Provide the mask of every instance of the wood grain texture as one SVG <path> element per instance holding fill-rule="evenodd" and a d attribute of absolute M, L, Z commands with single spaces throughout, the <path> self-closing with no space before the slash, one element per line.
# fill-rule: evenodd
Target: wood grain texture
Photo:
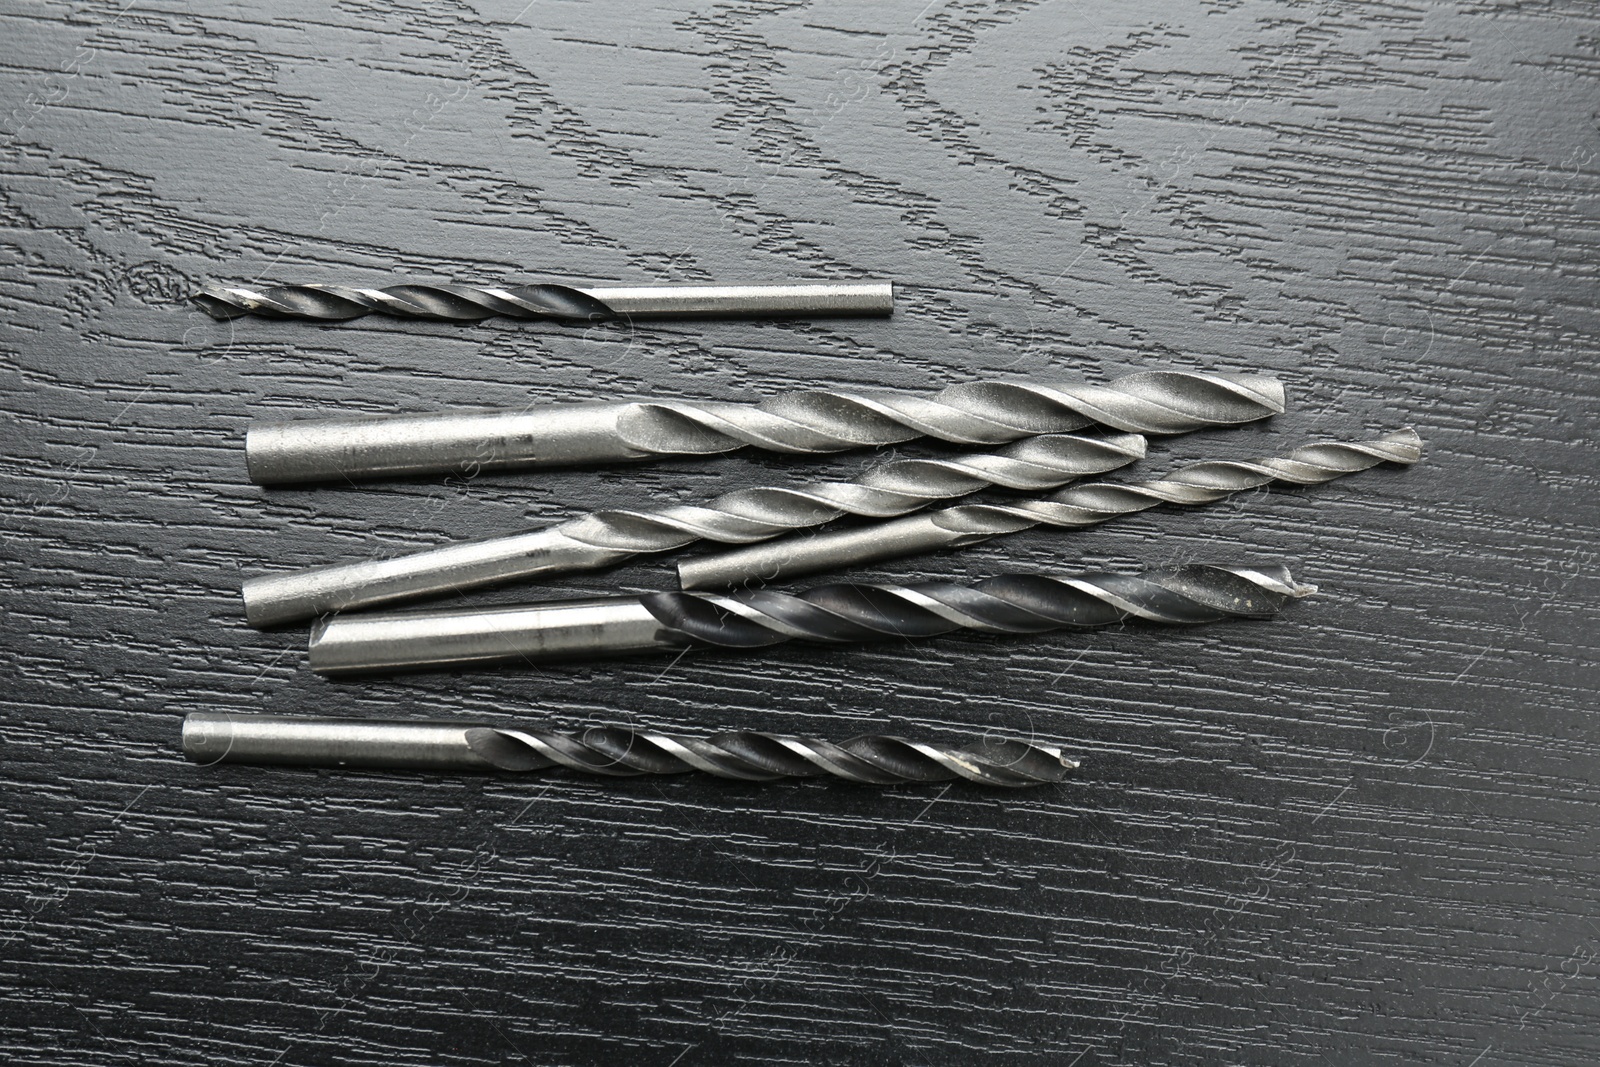
<path fill-rule="evenodd" d="M 0 858 L 0 1053 L 8 1063 L 966 1063 L 987 1052 L 1035 1064 L 1384 1063 L 1583 1064 L 1600 1057 L 1595 601 L 1600 17 L 1580 2 L 1271 2 L 1267 0 L 676 4 L 367 2 L 244 6 L 42 2 L 0 11 L 3 396 L 5 745 Z M 1277 371 L 1291 384 L 1292 411 L 1269 424 L 1157 442 L 1143 468 L 1283 450 L 1306 438 L 1415 424 L 1430 444 L 1423 467 L 1370 472 L 1314 491 L 1260 491 L 1196 512 L 1159 511 L 1077 534 L 1038 532 L 861 574 L 897 579 L 1193 560 L 1285 560 L 1324 591 L 1274 622 L 1003 640 L 972 636 L 849 650 L 802 648 L 331 684 L 304 670 L 303 632 L 246 629 L 237 596 L 241 573 L 391 552 L 575 514 L 862 466 L 864 455 L 803 464 L 751 455 L 619 469 L 264 491 L 246 482 L 240 438 L 250 417 L 315 411 L 376 412 L 646 395 L 744 400 L 811 383 L 932 388 L 982 375 L 1107 377 L 1153 365 Z M 1087 762 L 1077 783 L 1020 797 L 960 788 L 868 791 L 816 782 L 757 788 L 697 778 L 615 783 L 192 767 L 176 750 L 180 716 L 193 708 L 775 729 L 837 737 L 871 729 L 956 738 L 988 730 L 1063 740 Z M 751 280 L 888 275 L 902 284 L 893 320 L 604 326 L 212 323 L 180 300 L 199 281 Z M 662 587 L 664 563 L 553 583 L 552 596 Z"/>

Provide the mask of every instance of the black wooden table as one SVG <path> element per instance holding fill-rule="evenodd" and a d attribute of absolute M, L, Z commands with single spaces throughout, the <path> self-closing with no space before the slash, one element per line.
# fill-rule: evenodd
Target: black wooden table
<path fill-rule="evenodd" d="M 1343 1063 L 1586 1064 L 1600 1056 L 1594 541 L 1600 18 L 1579 2 L 820 3 L 183 5 L 135 2 L 11 5 L 0 17 L 3 86 L 4 744 L 0 1053 L 8 1063 L 960 1063 L 990 1052 L 1041 1064 Z M 253 633 L 240 618 L 240 576 L 513 529 L 599 507 L 701 499 L 725 488 L 861 469 L 871 455 L 798 463 L 775 456 L 267 491 L 246 481 L 241 436 L 250 418 L 643 396 L 747 400 L 810 384 L 933 389 L 982 376 L 1103 379 L 1154 365 L 1276 372 L 1290 384 L 1292 410 L 1266 424 L 1157 442 L 1143 471 L 1413 424 L 1429 442 L 1423 466 L 1375 470 L 1313 491 L 1257 491 L 1198 512 L 1166 509 L 1078 534 L 1032 533 L 856 575 L 895 580 L 1195 561 L 1286 561 L 1323 590 L 1274 621 L 1010 639 L 965 636 L 856 649 L 801 648 L 329 683 L 305 670 L 303 630 Z M 178 755 L 178 724 L 189 709 L 767 729 L 836 737 L 880 730 L 955 740 L 986 731 L 1059 739 L 1086 760 L 1077 782 L 1022 796 L 961 787 L 869 790 L 815 781 L 753 788 L 695 776 L 625 782 L 194 767 Z M 873 276 L 901 285 L 893 319 L 613 326 L 213 323 L 182 300 L 201 281 L 750 280 Z M 473 601 L 662 588 L 666 565 L 649 562 Z"/>

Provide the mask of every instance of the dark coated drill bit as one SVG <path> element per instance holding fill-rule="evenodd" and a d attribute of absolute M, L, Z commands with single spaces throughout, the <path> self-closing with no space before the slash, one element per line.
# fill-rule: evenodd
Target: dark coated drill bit
<path fill-rule="evenodd" d="M 1134 433 L 1089 437 L 1061 434 L 1024 439 L 994 453 L 976 453 L 943 459 L 903 459 L 885 463 L 850 481 L 813 481 L 793 487 L 759 487 L 722 494 L 703 505 L 678 505 L 651 511 L 617 510 L 597 512 L 549 528 L 450 545 L 392 558 L 308 569 L 250 579 L 243 586 L 247 620 L 254 626 L 280 625 L 325 613 L 457 591 L 511 580 L 597 569 L 643 554 L 667 552 L 703 539 L 726 544 L 748 544 L 850 515 L 884 519 L 992 486 L 1035 492 L 1128 464 L 1145 454 L 1145 438 Z"/>
<path fill-rule="evenodd" d="M 818 317 L 891 314 L 893 303 L 892 284 L 883 280 L 733 285 L 677 284 L 645 286 L 576 286 L 551 283 L 500 287 L 451 284 L 408 284 L 377 288 L 313 284 L 264 287 L 207 285 L 189 298 L 211 317 L 224 320 L 246 315 L 337 322 L 375 314 L 411 319 L 471 323 L 494 317 L 574 323 L 643 318 L 728 317 Z"/>
<path fill-rule="evenodd" d="M 1096 424 L 1131 433 L 1172 434 L 1255 421 L 1284 411 L 1283 384 L 1267 376 L 1156 370 L 1128 375 L 1107 384 L 971 382 L 928 395 L 881 391 L 809 390 L 782 394 L 757 404 L 669 400 L 543 406 L 514 410 L 253 423 L 247 435 L 246 457 L 252 479 L 264 484 L 447 472 L 474 474 L 483 470 L 640 461 L 669 456 L 721 454 L 747 448 L 794 454 L 816 454 L 893 445 L 924 437 L 971 446 L 992 446 L 1040 434 L 1075 431 Z"/>
<path fill-rule="evenodd" d="M 182 733 L 183 751 L 198 763 L 258 763 L 306 766 L 526 772 L 562 767 L 586 773 L 617 777 L 699 771 L 723 778 L 752 782 L 830 776 L 865 785 L 925 784 L 960 779 L 986 786 L 1020 788 L 1059 782 L 1080 765 L 1056 746 L 1015 740 L 985 740 L 958 748 L 884 735 L 864 735 L 839 743 L 810 738 L 753 732 L 727 732 L 704 738 L 619 727 L 592 728 L 578 732 L 507 728 L 489 725 L 192 712 L 185 717 Z"/>
<path fill-rule="evenodd" d="M 1141 482 L 1080 484 L 1035 500 L 964 504 L 916 516 L 839 531 L 829 531 L 682 561 L 677 568 L 684 589 L 727 588 L 753 582 L 767 582 L 942 549 L 962 547 L 1042 525 L 1064 528 L 1082 528 L 1164 504 L 1201 505 L 1275 482 L 1302 485 L 1322 483 L 1387 462 L 1410 465 L 1421 457 L 1421 440 L 1412 429 L 1403 429 L 1368 441 L 1314 443 L 1281 456 L 1240 461 L 1208 461 L 1181 467 L 1164 478 Z"/>
<path fill-rule="evenodd" d="M 1007 574 L 969 585 L 933 581 L 907 586 L 834 584 L 794 594 L 757 590 L 724 595 L 680 592 L 463 610 L 356 614 L 330 617 L 312 629 L 309 662 L 319 674 L 343 674 L 509 661 L 532 662 L 691 648 L 753 649 L 796 639 L 832 643 L 928 637 L 960 630 L 1025 635 L 1059 629 L 1086 630 L 1136 620 L 1173 625 L 1192 625 L 1227 619 L 1271 616 L 1290 600 L 1311 594 L 1315 588 L 1296 584 L 1283 566 L 1239 567 L 1199 564 L 1135 574 L 1091 573 L 1069 576 Z"/>

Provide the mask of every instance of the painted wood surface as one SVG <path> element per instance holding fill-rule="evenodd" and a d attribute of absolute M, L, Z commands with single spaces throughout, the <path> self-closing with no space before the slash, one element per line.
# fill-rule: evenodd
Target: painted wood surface
<path fill-rule="evenodd" d="M 1600 236 L 1600 17 L 1579 2 L 1200 2 L 607 4 L 151 4 L 9 4 L 0 15 L 0 239 L 5 734 L 0 857 L 0 1053 L 8 1063 L 967 1063 L 988 1052 L 1035 1064 L 1590 1063 L 1600 1056 L 1600 867 L 1596 861 L 1596 278 Z M 241 575 L 409 549 L 569 516 L 862 467 L 873 455 L 804 462 L 751 455 L 633 467 L 263 491 L 245 479 L 241 435 L 251 417 L 653 396 L 748 400 L 816 384 L 930 389 L 983 376 L 1104 379 L 1153 365 L 1272 371 L 1289 383 L 1292 411 L 1263 425 L 1159 441 L 1137 472 L 1412 424 L 1428 439 L 1426 463 L 1302 491 L 1258 491 L 1196 513 L 1161 510 L 1076 535 L 1037 532 L 857 574 L 887 580 L 1194 561 L 1287 561 L 1323 591 L 1275 621 L 1020 639 L 969 636 L 856 649 L 805 648 L 328 683 L 304 669 L 304 631 L 251 632 L 237 600 Z M 1060 740 L 1086 761 L 1075 784 L 1020 796 L 960 788 L 866 790 L 817 782 L 755 788 L 700 778 L 619 782 L 192 767 L 178 756 L 177 724 L 190 709 L 766 729 L 838 737 L 871 730 L 954 739 L 987 731 Z M 201 281 L 770 280 L 874 276 L 900 283 L 892 320 L 606 325 L 210 322 L 181 299 Z M 664 587 L 666 564 L 649 561 L 533 591 L 562 596 Z"/>

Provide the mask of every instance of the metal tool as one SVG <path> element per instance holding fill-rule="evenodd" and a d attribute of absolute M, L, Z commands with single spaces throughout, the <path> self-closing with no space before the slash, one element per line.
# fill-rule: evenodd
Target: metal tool
<path fill-rule="evenodd" d="M 939 581 L 902 586 L 843 584 L 825 585 L 797 595 L 751 590 L 729 595 L 676 592 L 464 610 L 336 615 L 314 626 L 310 640 L 310 664 L 320 674 L 343 674 L 509 661 L 535 662 L 693 648 L 752 649 L 795 639 L 831 643 L 928 637 L 960 630 L 1014 634 L 1103 627 L 1133 619 L 1172 625 L 1192 625 L 1234 617 L 1269 617 L 1290 600 L 1311 594 L 1315 587 L 1296 584 L 1286 568 L 1191 565 L 1136 574 L 1092 573 L 1061 577 L 1019 574 L 999 576 L 968 586 Z"/>
<path fill-rule="evenodd" d="M 665 456 L 720 454 L 746 448 L 796 454 L 825 453 L 897 444 L 925 436 L 964 445 L 994 445 L 1040 434 L 1074 431 L 1097 423 L 1126 432 L 1168 434 L 1255 421 L 1284 411 L 1284 386 L 1270 377 L 1158 370 L 1128 375 L 1108 384 L 975 382 L 952 386 L 931 396 L 896 392 L 819 390 L 785 393 L 757 404 L 679 401 L 650 401 L 542 406 L 518 410 L 253 423 L 247 434 L 246 453 L 251 478 L 265 484 L 446 472 L 473 474 L 484 470 L 649 460 Z"/>
<path fill-rule="evenodd" d="M 715 589 L 769 582 L 937 550 L 967 546 L 1041 525 L 1069 528 L 1086 527 L 1163 504 L 1200 505 L 1277 481 L 1303 486 L 1325 482 L 1386 462 L 1409 464 L 1421 458 L 1421 440 L 1413 430 L 1405 429 L 1365 442 L 1322 442 L 1298 448 L 1283 456 L 1243 461 L 1208 461 L 1181 467 L 1162 479 L 1130 483 L 1092 483 L 1073 486 L 1037 500 L 963 504 L 916 516 L 839 531 L 827 531 L 683 561 L 677 566 L 682 588 Z"/>
<path fill-rule="evenodd" d="M 584 323 L 620 319 L 708 317 L 822 317 L 891 314 L 893 305 L 893 285 L 886 280 L 733 285 L 673 284 L 645 286 L 582 286 L 543 284 L 495 287 L 448 284 L 409 284 L 378 288 L 312 284 L 256 288 L 207 284 L 189 298 L 214 319 L 231 319 L 249 314 L 330 322 L 343 321 L 375 313 L 396 317 L 471 323 L 495 316 L 569 323 Z"/>
<path fill-rule="evenodd" d="M 883 735 L 864 735 L 839 743 L 809 738 L 749 732 L 730 732 L 702 738 L 617 727 L 593 728 L 577 732 L 517 729 L 475 724 L 302 717 L 194 712 L 184 717 L 182 744 L 185 755 L 199 763 L 259 763 L 307 766 L 522 772 L 558 767 L 615 777 L 700 771 L 723 778 L 757 782 L 828 775 L 865 785 L 922 784 L 960 779 L 988 786 L 1018 788 L 1061 782 L 1080 763 L 1064 756 L 1058 746 L 1011 740 L 987 740 L 957 748 Z"/>
<path fill-rule="evenodd" d="M 292 622 L 329 612 L 429 596 L 517 579 L 595 569 L 619 563 L 640 554 L 666 552 L 702 539 L 729 544 L 751 543 L 849 515 L 882 518 L 903 515 L 935 501 L 961 496 L 992 486 L 1038 491 L 1128 464 L 1144 455 L 1146 439 L 1133 433 L 1091 437 L 1061 434 L 1029 438 L 992 453 L 974 453 L 946 459 L 907 459 L 888 462 L 851 481 L 813 481 L 793 487 L 750 488 L 723 494 L 702 505 L 679 505 L 651 511 L 616 510 L 593 513 L 553 527 L 451 545 L 392 558 L 308 569 L 250 579 L 242 586 L 247 620 L 257 627 Z"/>

